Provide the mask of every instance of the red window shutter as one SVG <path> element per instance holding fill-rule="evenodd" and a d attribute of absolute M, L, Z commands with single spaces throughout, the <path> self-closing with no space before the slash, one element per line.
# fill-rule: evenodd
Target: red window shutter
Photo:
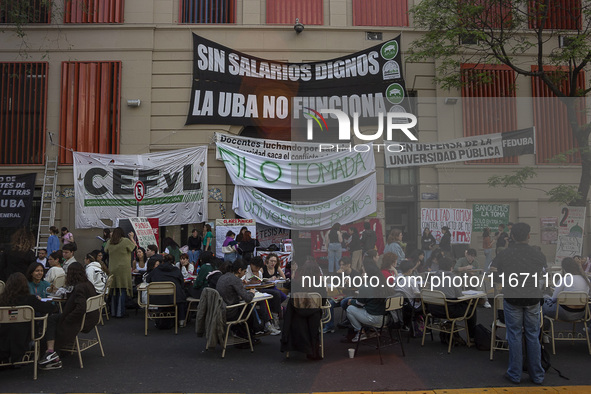
<path fill-rule="evenodd" d="M 408 4 L 407 0 L 353 0 L 353 26 L 409 26 L 408 9 Z"/>
<path fill-rule="evenodd" d="M 123 23 L 124 5 L 124 0 L 67 0 L 65 3 L 64 23 Z"/>
<path fill-rule="evenodd" d="M 461 64 L 462 83 L 462 102 L 464 135 L 468 137 L 517 130 L 517 113 L 514 84 L 515 80 L 515 73 L 508 66 L 480 64 Z M 513 164 L 518 163 L 518 157 L 508 157 L 495 159 L 471 161 L 466 163 L 473 164 Z"/>
<path fill-rule="evenodd" d="M 191 24 L 229 24 L 236 23 L 236 0 L 180 0 L 179 19 L 180 23 Z"/>
<path fill-rule="evenodd" d="M 111 154 L 119 154 L 120 128 L 120 90 L 121 62 L 63 62 L 62 67 L 61 109 L 60 124 L 60 143 L 63 147 L 77 151 Z M 70 151 L 62 148 L 60 152 L 60 164 L 72 164 L 72 155 Z"/>
<path fill-rule="evenodd" d="M 0 165 L 28 165 L 43 164 L 45 155 L 45 140 L 47 96 L 47 76 L 48 64 L 44 62 L 25 62 L 5 63 L 1 62 L 0 68 Z"/>
<path fill-rule="evenodd" d="M 569 30 L 578 30 L 582 28 L 582 22 L 581 13 L 582 7 L 581 0 L 549 0 L 549 4 L 547 12 L 545 14 L 547 0 L 533 0 L 528 3 L 528 11 L 531 16 L 529 23 L 529 27 L 533 29 L 539 27 L 542 22 L 542 17 L 547 14 L 543 28 L 546 29 Z"/>
<path fill-rule="evenodd" d="M 471 16 L 463 15 L 461 17 L 467 24 L 467 26 L 471 26 L 476 25 L 481 27 L 494 28 L 500 28 L 504 26 L 510 26 L 512 22 L 511 5 L 509 1 L 503 2 L 484 0 L 462 0 L 461 3 L 465 7 L 480 7 L 478 15 L 477 14 L 475 20 L 469 20 L 474 17 L 473 15 L 473 10 Z M 462 14 L 463 7 L 460 5 L 460 14 Z"/>
<path fill-rule="evenodd" d="M 540 78 L 532 77 L 532 87 L 534 122 L 536 133 L 537 157 L 537 164 L 554 164 L 549 161 L 559 154 L 565 153 L 576 147 L 576 145 L 568 119 L 566 108 L 556 97 L 554 93 L 544 84 Z M 561 91 L 567 94 L 569 82 L 566 68 L 546 67 L 546 70 L 559 74 L 564 74 L 565 76 L 561 83 Z M 573 164 L 580 163 L 580 157 L 578 153 L 577 154 L 567 155 L 567 164 Z M 584 73 L 579 73 L 577 81 L 577 89 L 584 89 L 585 85 L 585 77 Z M 584 122 L 585 112 L 580 110 L 581 117 L 580 122 Z M 532 71 L 536 71 L 538 66 L 532 66 Z M 584 99 L 581 97 L 581 103 L 584 107 Z"/>
<path fill-rule="evenodd" d="M 297 17 L 301 24 L 308 25 L 323 25 L 323 0 L 266 0 L 266 20 L 267 24 L 294 24 Z"/>

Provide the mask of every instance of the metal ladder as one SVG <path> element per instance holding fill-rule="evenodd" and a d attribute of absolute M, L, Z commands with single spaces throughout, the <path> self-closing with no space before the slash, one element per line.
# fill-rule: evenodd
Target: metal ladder
<path fill-rule="evenodd" d="M 47 247 L 47 243 L 50 233 L 49 228 L 54 225 L 56 204 L 56 195 L 58 159 L 57 158 L 51 159 L 47 155 L 46 157 L 44 179 L 41 197 L 41 201 L 37 236 L 36 249 L 45 248 Z"/>

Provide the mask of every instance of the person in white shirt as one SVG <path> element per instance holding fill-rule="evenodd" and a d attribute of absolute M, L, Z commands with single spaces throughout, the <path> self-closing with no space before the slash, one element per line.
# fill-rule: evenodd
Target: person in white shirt
<path fill-rule="evenodd" d="M 72 244 L 71 243 L 63 246 L 62 253 L 65 260 L 63 267 L 64 270 L 67 274 L 68 266 L 73 263 L 77 261 L 74 256 L 74 252 L 76 251 L 76 247 Z"/>
<path fill-rule="evenodd" d="M 194 273 L 194 265 L 190 263 L 189 259 L 189 255 L 186 253 L 182 253 L 180 256 L 180 261 L 175 264 L 181 271 L 182 275 L 185 280 L 192 278 Z"/>
<path fill-rule="evenodd" d="M 47 250 L 45 249 L 39 249 L 38 251 L 38 255 L 36 261 L 36 262 L 41 264 L 45 267 L 43 268 L 47 268 Z"/>
<path fill-rule="evenodd" d="M 86 274 L 88 279 L 93 285 L 97 294 L 102 294 L 106 284 L 108 276 L 108 270 L 106 267 L 102 267 L 100 263 L 98 263 L 93 255 L 89 253 L 85 257 L 84 262 Z M 104 271 L 107 270 L 107 272 Z"/>
<path fill-rule="evenodd" d="M 48 290 L 53 293 L 56 290 L 54 285 L 55 279 L 61 276 L 66 276 L 65 272 L 61 266 L 62 261 L 63 259 L 60 252 L 54 252 L 49 255 L 47 262 L 49 267 L 50 267 L 48 271 L 45 276 L 44 280 L 50 283 L 51 287 Z"/>

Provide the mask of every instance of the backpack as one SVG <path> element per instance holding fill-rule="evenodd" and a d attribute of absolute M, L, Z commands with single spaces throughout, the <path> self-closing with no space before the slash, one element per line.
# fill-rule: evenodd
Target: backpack
<path fill-rule="evenodd" d="M 492 334 L 490 330 L 486 327 L 481 324 L 477 324 L 474 328 L 474 339 L 476 347 L 479 350 L 486 351 L 490 351 L 490 346 Z"/>
<path fill-rule="evenodd" d="M 551 368 L 557 372 L 560 377 L 566 380 L 571 380 L 562 374 L 561 371 L 552 366 L 550 360 L 550 354 L 546 348 L 544 344 L 541 344 L 541 362 L 543 370 L 546 372 Z M 527 371 L 527 355 L 524 351 L 523 364 L 523 371 Z"/>

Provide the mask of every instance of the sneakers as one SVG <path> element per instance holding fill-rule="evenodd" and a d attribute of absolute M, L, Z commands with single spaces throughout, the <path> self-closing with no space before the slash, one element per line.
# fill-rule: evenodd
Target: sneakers
<path fill-rule="evenodd" d="M 281 331 L 276 329 L 272 323 L 268 322 L 265 324 L 265 332 L 269 333 L 270 335 L 275 336 L 281 334 Z"/>
<path fill-rule="evenodd" d="M 179 326 L 180 328 L 184 328 L 186 325 L 186 321 L 184 320 L 180 320 L 179 322 Z"/>
<path fill-rule="evenodd" d="M 52 361 L 51 362 L 39 365 L 39 369 L 44 370 L 48 370 L 61 369 L 62 367 L 62 363 L 59 359 Z"/>
<path fill-rule="evenodd" d="M 52 352 L 46 352 L 44 355 L 38 362 L 39 365 L 43 365 L 51 363 L 55 361 L 59 361 L 59 355 L 54 351 Z"/>
<path fill-rule="evenodd" d="M 334 325 L 333 327 L 325 326 L 323 329 L 323 333 L 325 334 L 330 333 L 334 333 L 335 331 Z"/>
<path fill-rule="evenodd" d="M 355 336 L 352 340 L 353 344 L 354 343 L 365 340 L 368 338 L 365 333 L 361 334 L 359 333 L 361 332 L 357 332 Z"/>
<path fill-rule="evenodd" d="M 487 299 L 483 305 L 484 308 L 490 309 L 492 307 L 488 300 Z"/>

